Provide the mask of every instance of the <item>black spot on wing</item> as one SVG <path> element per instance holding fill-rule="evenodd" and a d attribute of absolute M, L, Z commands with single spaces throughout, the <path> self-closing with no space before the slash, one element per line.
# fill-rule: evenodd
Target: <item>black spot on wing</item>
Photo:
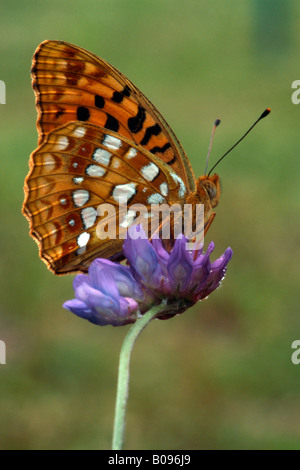
<path fill-rule="evenodd" d="M 119 124 L 116 118 L 111 115 L 107 113 L 107 118 L 106 122 L 104 126 L 106 128 L 112 130 L 116 132 L 118 132 L 119 126 Z"/>
<path fill-rule="evenodd" d="M 174 157 L 170 160 L 166 162 L 168 165 L 172 165 L 176 162 L 177 158 L 175 154 L 174 153 Z"/>
<path fill-rule="evenodd" d="M 103 97 L 99 95 L 95 95 L 95 106 L 99 108 L 103 108 L 105 104 L 105 101 Z"/>
<path fill-rule="evenodd" d="M 138 132 L 142 129 L 146 116 L 145 109 L 141 106 L 139 106 L 138 109 L 137 115 L 128 119 L 128 126 L 129 130 L 133 133 L 137 133 Z"/>
<path fill-rule="evenodd" d="M 130 95 L 130 90 L 128 86 L 126 85 L 121 92 L 116 91 L 113 93 L 112 100 L 113 101 L 117 103 L 121 103 L 124 97 L 129 97 Z"/>
<path fill-rule="evenodd" d="M 87 121 L 89 119 L 90 115 L 89 109 L 85 107 L 81 106 L 80 105 L 77 109 L 77 119 L 80 121 Z"/>
<path fill-rule="evenodd" d="M 140 143 L 140 145 L 147 145 L 150 139 L 153 135 L 157 136 L 161 131 L 161 126 L 160 128 L 159 124 L 155 124 L 155 125 L 147 127 L 145 134 L 143 138 Z"/>
<path fill-rule="evenodd" d="M 172 146 L 171 145 L 168 141 L 164 146 L 161 147 L 157 146 L 156 146 L 151 149 L 150 148 L 150 152 L 155 154 L 158 153 L 163 153 Z M 169 161 L 168 163 L 170 163 Z"/>

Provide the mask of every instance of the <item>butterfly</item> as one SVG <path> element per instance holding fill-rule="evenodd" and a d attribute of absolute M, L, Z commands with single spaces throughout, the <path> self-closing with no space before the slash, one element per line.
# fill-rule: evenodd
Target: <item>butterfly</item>
<path fill-rule="evenodd" d="M 30 222 L 30 234 L 38 243 L 41 257 L 55 274 L 64 274 L 76 271 L 87 271 L 89 264 L 97 257 L 113 258 L 121 254 L 123 239 L 100 238 L 97 228 L 103 214 L 99 214 L 99 207 L 108 204 L 120 211 L 120 200 L 125 201 L 128 209 L 119 225 L 127 228 L 134 222 L 136 212 L 129 209 L 136 204 L 142 204 L 147 207 L 154 203 L 204 205 L 204 224 L 206 232 L 215 217 L 213 210 L 220 200 L 220 183 L 218 174 L 201 176 L 196 180 L 188 158 L 175 135 L 157 109 L 131 81 L 109 63 L 86 50 L 63 41 L 43 41 L 34 54 L 31 73 L 37 111 L 38 148 L 31 154 L 29 163 L 30 169 L 25 181 L 23 212 Z"/>

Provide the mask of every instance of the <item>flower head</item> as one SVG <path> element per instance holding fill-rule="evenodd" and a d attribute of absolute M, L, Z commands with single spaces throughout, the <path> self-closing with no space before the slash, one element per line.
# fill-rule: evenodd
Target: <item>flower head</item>
<path fill-rule="evenodd" d="M 173 248 L 169 251 L 165 248 L 162 239 L 153 239 L 151 243 L 140 225 L 140 237 L 132 236 L 134 229 L 136 234 L 137 227 L 131 227 L 128 231 L 128 237 L 124 240 L 123 251 L 124 255 L 127 259 L 128 266 L 102 259 L 96 259 L 90 266 L 88 274 L 80 274 L 74 278 L 74 288 L 76 298 L 65 303 L 64 307 L 96 324 L 118 326 L 135 322 L 138 317 L 154 305 L 165 302 L 166 308 L 157 317 L 164 320 L 184 311 L 198 301 L 205 298 L 218 287 L 225 275 L 228 263 L 232 256 L 232 251 L 229 247 L 220 258 L 211 263 L 210 255 L 214 249 L 214 244 L 210 243 L 205 254 L 201 246 L 198 250 L 188 250 L 187 245 L 187 239 L 182 235 L 175 240 Z"/>
<path fill-rule="evenodd" d="M 88 274 L 80 274 L 75 277 L 73 283 L 76 298 L 64 303 L 64 307 L 70 310 L 78 316 L 85 318 L 91 322 L 102 326 L 109 324 L 115 326 L 125 325 L 136 321 L 139 308 L 138 302 L 142 302 L 144 295 L 141 287 L 134 279 L 128 267 L 103 259 L 95 259 L 90 266 Z"/>

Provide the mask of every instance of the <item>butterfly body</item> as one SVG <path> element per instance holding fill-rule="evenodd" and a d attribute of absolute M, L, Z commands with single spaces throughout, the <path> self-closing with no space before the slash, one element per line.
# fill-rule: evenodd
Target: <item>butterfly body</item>
<path fill-rule="evenodd" d="M 188 159 L 175 135 L 158 111 L 142 93 L 120 72 L 105 61 L 85 50 L 61 41 L 46 41 L 38 47 L 33 59 L 32 76 L 38 114 L 37 127 L 39 135 L 39 146 L 30 157 L 30 170 L 25 182 L 25 199 L 23 211 L 30 222 L 31 234 L 39 244 L 41 257 L 54 273 L 63 274 L 75 271 L 86 271 L 93 258 L 117 256 L 121 252 L 122 242 L 118 235 L 134 222 L 134 207 L 139 204 L 149 207 L 153 204 L 193 204 L 204 204 L 204 223 L 207 230 L 214 217 L 213 209 L 219 201 L 220 187 L 218 175 L 203 176 L 196 180 Z M 106 204 L 114 208 L 119 218 L 120 226 L 116 228 L 116 239 L 102 239 L 99 234 L 99 222 L 103 215 L 98 210 Z M 122 213 L 122 202 L 129 211 Z"/>

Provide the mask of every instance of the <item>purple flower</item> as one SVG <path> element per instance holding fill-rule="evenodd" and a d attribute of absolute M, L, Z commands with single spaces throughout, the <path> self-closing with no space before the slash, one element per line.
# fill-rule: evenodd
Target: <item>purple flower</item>
<path fill-rule="evenodd" d="M 188 240 L 182 235 L 177 238 L 171 251 L 165 250 L 162 239 L 154 239 L 151 243 L 146 237 L 141 227 L 141 238 L 135 240 L 130 237 L 131 227 L 128 232 L 130 236 L 124 241 L 123 252 L 129 262 L 133 275 L 142 285 L 161 299 L 166 298 L 168 304 L 173 303 L 175 313 L 181 313 L 196 302 L 204 299 L 219 286 L 226 273 L 227 265 L 232 256 L 232 251 L 229 247 L 220 258 L 214 262 L 210 263 L 210 255 L 214 248 L 214 242 L 210 243 L 205 255 L 201 246 L 198 250 L 187 250 L 187 244 Z M 171 313 L 166 316 L 162 314 L 157 318 L 167 318 L 174 315 Z"/>
<path fill-rule="evenodd" d="M 108 325 L 119 326 L 135 322 L 138 316 L 139 308 L 138 302 L 142 302 L 144 298 L 143 290 L 133 277 L 128 267 L 103 259 L 95 259 L 90 266 L 88 274 L 80 274 L 75 277 L 73 283 L 76 298 L 72 300 L 65 302 L 63 306 L 71 311 L 75 314 L 90 321 L 98 325 Z"/>
<path fill-rule="evenodd" d="M 80 274 L 74 278 L 74 288 L 76 298 L 65 303 L 64 307 L 96 324 L 119 326 L 134 322 L 151 307 L 158 304 L 164 303 L 167 307 L 156 317 L 162 319 L 169 318 L 184 311 L 198 301 L 205 298 L 218 287 L 225 275 L 228 263 L 232 256 L 232 251 L 229 247 L 220 258 L 211 263 L 210 255 L 214 249 L 214 244 L 210 243 L 205 254 L 200 246 L 198 250 L 188 250 L 187 245 L 187 239 L 182 235 L 175 240 L 173 248 L 169 251 L 165 248 L 162 239 L 154 239 L 150 243 L 140 225 L 140 238 L 130 236 L 137 227 L 131 227 L 128 231 L 128 238 L 124 240 L 123 251 L 124 255 L 127 259 L 128 266 L 102 259 L 96 259 L 90 266 L 88 275 Z"/>

